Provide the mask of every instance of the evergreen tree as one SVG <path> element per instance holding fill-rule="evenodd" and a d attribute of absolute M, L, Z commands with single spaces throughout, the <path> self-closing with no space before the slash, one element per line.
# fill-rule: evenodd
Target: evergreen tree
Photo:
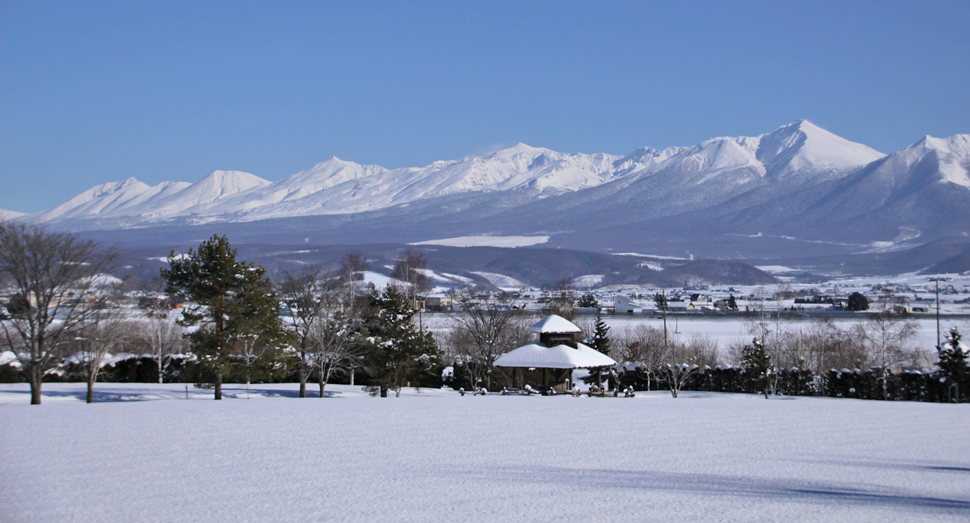
<path fill-rule="evenodd" d="M 280 361 L 267 353 L 277 353 L 290 343 L 291 335 L 285 331 L 279 316 L 279 300 L 270 290 L 270 281 L 264 278 L 265 268 L 236 259 L 237 253 L 225 236 L 215 235 L 200 244 L 197 251 L 190 249 L 185 256 L 176 256 L 173 250 L 168 259 L 170 269 L 162 269 L 161 274 L 166 281 L 166 292 L 179 296 L 190 302 L 183 309 L 180 325 L 198 327 L 190 336 L 193 351 L 202 370 L 214 376 L 215 400 L 222 400 L 222 377 L 230 371 L 233 354 L 240 353 L 249 361 L 256 347 L 269 349 L 259 352 L 272 361 L 271 366 L 279 367 Z"/>
<path fill-rule="evenodd" d="M 362 334 L 364 368 L 372 378 L 368 391 L 386 398 L 389 390 L 393 390 L 398 397 L 402 388 L 412 381 L 419 385 L 422 375 L 439 370 L 441 355 L 431 332 L 420 332 L 415 327 L 413 319 L 415 311 L 405 296 L 389 285 L 382 293 L 373 288 L 368 298 L 368 305 L 363 313 Z"/>
<path fill-rule="evenodd" d="M 729 298 L 727 304 L 727 308 L 732 311 L 736 311 L 738 310 L 738 306 L 735 298 L 732 292 L 729 296 Z"/>
<path fill-rule="evenodd" d="M 600 352 L 606 355 L 609 355 L 611 341 L 609 337 L 609 332 L 610 328 L 604 321 L 601 316 L 597 316 L 593 337 L 591 341 L 591 347 Z"/>
<path fill-rule="evenodd" d="M 580 298 L 577 304 L 578 307 L 583 308 L 595 308 L 599 307 L 598 302 L 595 297 L 592 293 L 584 293 Z"/>
<path fill-rule="evenodd" d="M 970 368 L 968 368 L 968 354 L 961 349 L 960 342 L 962 337 L 955 326 L 950 331 L 947 340 L 938 352 L 939 361 L 937 363 L 943 374 L 948 392 L 951 387 L 955 387 L 956 401 L 960 401 L 961 396 L 968 397 L 968 377 L 970 377 Z"/>
<path fill-rule="evenodd" d="M 848 298 L 847 308 L 851 311 L 864 311 L 869 309 L 869 305 L 868 300 L 864 295 L 858 292 L 853 292 Z"/>
<path fill-rule="evenodd" d="M 595 327 L 594 334 L 590 340 L 590 347 L 608 356 L 610 351 L 610 347 L 611 341 L 608 334 L 610 328 L 600 316 L 597 316 Z M 589 369 L 590 373 L 584 380 L 588 385 L 593 383 L 602 384 L 602 374 L 608 367 L 597 367 Z"/>
<path fill-rule="evenodd" d="M 749 384 L 757 390 L 763 391 L 766 399 L 768 399 L 769 391 L 774 378 L 775 372 L 771 365 L 770 358 L 764 345 L 759 338 L 754 338 L 751 346 L 744 348 L 742 356 L 742 365 L 745 370 L 746 378 Z"/>

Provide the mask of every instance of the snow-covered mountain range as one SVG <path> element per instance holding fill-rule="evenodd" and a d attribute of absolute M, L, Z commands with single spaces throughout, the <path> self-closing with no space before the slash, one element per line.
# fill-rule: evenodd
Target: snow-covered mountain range
<path fill-rule="evenodd" d="M 521 144 L 487 154 L 410 168 L 390 169 L 340 160 L 335 157 L 274 183 L 243 172 L 216 171 L 196 183 L 166 182 L 152 187 L 133 179 L 99 185 L 50 210 L 20 217 L 78 231 L 151 227 L 180 228 L 207 224 L 258 235 L 271 228 L 253 223 L 272 219 L 273 239 L 289 236 L 328 242 L 375 241 L 413 242 L 468 235 L 550 235 L 550 245 L 578 248 L 703 253 L 723 257 L 771 256 L 778 253 L 807 256 L 819 251 L 852 253 L 875 249 L 899 249 L 970 231 L 970 135 L 922 139 L 906 149 L 887 155 L 835 135 L 802 119 L 760 136 L 714 138 L 691 147 L 641 148 L 624 157 L 607 154 L 567 154 Z"/>
<path fill-rule="evenodd" d="M 272 184 L 247 172 L 216 171 L 195 184 L 166 182 L 152 187 L 131 178 L 122 182 L 111 182 L 94 187 L 55 208 L 33 215 L 29 219 L 45 222 L 91 219 L 106 220 L 117 219 L 120 225 L 167 222 L 182 218 L 198 221 L 249 221 L 270 218 L 365 212 L 451 194 L 525 189 L 539 198 L 600 185 L 615 177 L 613 164 L 619 157 L 606 154 L 566 154 L 519 144 L 484 156 L 472 156 L 452 161 L 440 161 L 424 167 L 389 170 L 379 166 L 361 165 L 334 157 Z"/>

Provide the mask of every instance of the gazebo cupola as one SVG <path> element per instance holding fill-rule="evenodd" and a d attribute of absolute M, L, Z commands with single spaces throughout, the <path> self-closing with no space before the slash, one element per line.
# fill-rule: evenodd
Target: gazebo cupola
<path fill-rule="evenodd" d="M 539 334 L 539 342 L 547 347 L 554 347 L 560 345 L 565 345 L 574 349 L 577 349 L 576 334 L 581 333 L 581 329 L 569 321 L 557 315 L 551 315 L 529 327 L 530 331 Z"/>

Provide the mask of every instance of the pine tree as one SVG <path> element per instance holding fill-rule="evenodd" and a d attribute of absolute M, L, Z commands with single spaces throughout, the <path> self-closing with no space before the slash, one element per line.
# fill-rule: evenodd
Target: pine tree
<path fill-rule="evenodd" d="M 848 298 L 847 306 L 848 310 L 853 311 L 864 311 L 869 309 L 869 305 L 868 300 L 864 295 L 858 292 L 853 292 Z"/>
<path fill-rule="evenodd" d="M 578 307 L 583 308 L 596 308 L 599 306 L 598 302 L 595 297 L 592 293 L 584 293 L 580 298 L 577 304 Z"/>
<path fill-rule="evenodd" d="M 610 328 L 600 316 L 597 316 L 594 333 L 590 342 L 591 348 L 609 356 L 611 341 L 609 337 L 609 332 Z M 602 381 L 602 373 L 606 368 L 604 367 L 590 368 L 590 375 L 584 380 L 588 385 L 593 383 L 600 384 Z"/>
<path fill-rule="evenodd" d="M 606 355 L 609 355 L 611 341 L 609 337 L 609 332 L 610 328 L 604 321 L 601 316 L 597 316 L 591 347 L 600 352 Z"/>
<path fill-rule="evenodd" d="M 970 369 L 968 369 L 968 354 L 961 349 L 960 342 L 962 337 L 955 326 L 950 331 L 947 340 L 938 352 L 939 361 L 937 363 L 943 374 L 948 390 L 955 385 L 956 391 L 956 401 L 960 402 L 961 392 L 965 398 L 968 394 L 968 377 L 970 377 Z"/>
<path fill-rule="evenodd" d="M 774 376 L 775 372 L 771 365 L 770 358 L 766 350 L 764 345 L 759 338 L 754 338 L 751 346 L 744 348 L 742 356 L 742 365 L 745 370 L 746 378 L 749 384 L 758 390 L 763 391 L 766 399 L 768 399 L 769 392 Z"/>
<path fill-rule="evenodd" d="M 185 256 L 176 256 L 173 250 L 168 259 L 170 269 L 162 269 L 161 274 L 166 281 L 166 292 L 182 297 L 191 303 L 184 307 L 180 325 L 198 327 L 190 336 L 193 351 L 202 370 L 215 376 L 215 400 L 222 400 L 222 378 L 230 369 L 233 353 L 241 353 L 249 362 L 255 348 L 267 348 L 261 354 L 274 353 L 291 343 L 291 335 L 284 329 L 279 316 L 279 300 L 270 290 L 270 282 L 264 278 L 265 268 L 236 259 L 237 253 L 225 236 L 216 235 L 200 244 L 197 251 L 190 249 Z M 280 364 L 277 358 L 267 355 L 274 365 Z"/>
<path fill-rule="evenodd" d="M 389 390 L 393 390 L 398 397 L 402 388 L 412 381 L 419 383 L 423 374 L 434 371 L 440 367 L 441 355 L 431 332 L 421 332 L 416 329 L 413 319 L 415 312 L 406 297 L 389 285 L 383 292 L 372 290 L 368 300 L 368 306 L 364 312 L 362 337 L 365 369 L 372 378 L 368 391 L 386 398 Z"/>
<path fill-rule="evenodd" d="M 735 297 L 731 293 L 730 295 L 727 304 L 727 308 L 732 311 L 736 311 L 739 309 L 738 308 Z"/>

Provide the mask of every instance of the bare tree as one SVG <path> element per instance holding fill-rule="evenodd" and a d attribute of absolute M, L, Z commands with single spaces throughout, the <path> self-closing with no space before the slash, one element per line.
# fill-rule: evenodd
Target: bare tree
<path fill-rule="evenodd" d="M 348 291 L 348 298 L 351 304 L 357 301 L 359 283 L 364 280 L 364 273 L 368 270 L 369 265 L 365 257 L 361 251 L 350 251 L 341 259 L 341 277 L 345 279 Z"/>
<path fill-rule="evenodd" d="M 673 397 L 677 398 L 682 388 L 690 378 L 701 370 L 703 365 L 716 364 L 716 345 L 709 339 L 700 337 L 693 340 L 693 343 L 686 344 L 678 342 L 670 343 L 661 364 L 660 370 L 666 377 Z"/>
<path fill-rule="evenodd" d="M 417 309 L 417 298 L 420 293 L 426 292 L 433 287 L 432 281 L 424 272 L 427 262 L 424 252 L 414 249 L 406 249 L 396 262 L 391 277 L 401 282 L 401 292 L 411 305 Z"/>
<path fill-rule="evenodd" d="M 768 356 L 774 368 L 784 367 L 783 360 L 786 355 L 786 349 L 790 349 L 793 341 L 797 341 L 797 337 L 788 332 L 789 317 L 781 309 L 780 300 L 793 293 L 789 284 L 785 284 L 782 288 L 773 295 L 776 305 L 774 315 L 766 310 L 767 291 L 763 288 L 758 288 L 756 295 L 758 303 L 757 308 L 757 315 L 746 321 L 749 335 L 758 340 L 760 347 Z M 769 375 L 773 381 L 772 385 L 776 395 L 778 390 L 777 383 L 780 374 L 776 372 Z M 744 345 L 737 355 L 742 356 L 750 346 Z"/>
<path fill-rule="evenodd" d="M 351 370 L 358 345 L 355 341 L 358 313 L 356 288 L 357 276 L 366 266 L 358 263 L 359 259 L 343 265 L 339 275 L 328 273 L 321 268 L 312 268 L 296 274 L 286 273 L 278 286 L 284 305 L 290 316 L 290 328 L 296 333 L 297 371 L 300 382 L 300 397 L 306 397 L 306 383 L 315 370 L 319 374 L 319 397 L 325 397 L 325 387 L 334 374 L 339 371 Z M 345 287 L 347 281 L 352 284 Z"/>
<path fill-rule="evenodd" d="M 159 384 L 164 383 L 164 372 L 172 360 L 171 356 L 180 352 L 185 347 L 184 330 L 177 322 L 180 312 L 174 309 L 170 299 L 163 294 L 165 283 L 159 279 L 148 282 L 146 291 L 148 295 L 140 306 L 144 313 L 144 318 L 141 324 L 140 338 L 145 342 L 156 362 Z"/>
<path fill-rule="evenodd" d="M 652 376 L 656 376 L 656 370 L 660 368 L 666 357 L 668 348 L 663 331 L 644 324 L 639 324 L 634 327 L 621 330 L 615 330 L 613 336 L 615 350 L 619 351 L 613 358 L 618 361 L 636 363 L 647 373 L 648 392 L 650 388 L 650 380 Z"/>
<path fill-rule="evenodd" d="M 363 349 L 358 341 L 358 335 L 360 319 L 357 309 L 348 307 L 324 308 L 324 314 L 315 324 L 312 334 L 313 346 L 315 350 L 316 364 L 319 375 L 319 398 L 325 398 L 325 387 L 336 372 L 352 372 L 354 367 L 359 364 L 360 357 Z"/>
<path fill-rule="evenodd" d="M 312 267 L 298 273 L 283 272 L 283 276 L 276 286 L 281 298 L 282 305 L 288 316 L 287 326 L 296 334 L 295 350 L 297 354 L 296 371 L 299 382 L 299 397 L 306 398 L 306 385 L 316 362 L 314 357 L 318 348 L 315 344 L 317 324 L 325 313 L 324 309 L 327 305 L 324 301 L 319 288 L 320 285 L 325 285 L 322 267 Z"/>
<path fill-rule="evenodd" d="M 551 292 L 549 309 L 552 314 L 558 315 L 568 320 L 572 321 L 575 315 L 575 302 L 576 300 L 572 281 L 568 276 L 564 276 L 555 282 L 554 286 Z"/>
<path fill-rule="evenodd" d="M 683 386 L 688 379 L 699 372 L 700 366 L 695 363 L 688 363 L 669 363 L 660 368 L 665 375 L 669 383 L 671 393 L 673 398 L 677 398 Z"/>
<path fill-rule="evenodd" d="M 464 341 L 458 348 L 460 356 L 466 365 L 474 385 L 484 384 L 487 389 L 491 390 L 493 364 L 496 358 L 526 343 L 528 338 L 528 331 L 525 327 L 525 316 L 515 308 L 512 298 L 505 294 L 480 298 L 476 298 L 469 293 L 464 293 L 459 299 L 462 311 L 454 316 L 453 332 Z"/>
<path fill-rule="evenodd" d="M 96 311 L 91 317 L 90 322 L 76 333 L 72 346 L 78 350 L 71 358 L 74 364 L 82 369 L 87 385 L 86 403 L 93 403 L 93 396 L 94 385 L 100 373 L 106 356 L 117 347 L 122 345 L 126 337 L 131 334 L 131 325 L 129 313 L 116 305 L 105 302 L 97 304 L 93 307 Z"/>
<path fill-rule="evenodd" d="M 888 386 L 887 382 L 890 366 L 913 359 L 913 350 L 907 345 L 917 332 L 917 324 L 904 313 L 894 312 L 892 301 L 892 294 L 887 292 L 881 296 L 877 306 L 878 312 L 869 314 L 865 322 L 857 327 L 857 335 L 869 348 L 872 354 L 876 356 L 881 367 L 883 396 L 884 401 L 888 399 Z"/>
<path fill-rule="evenodd" d="M 7 305 L 7 317 L 1 322 L 6 343 L 14 350 L 29 380 L 31 389 L 31 404 L 41 404 L 41 389 L 44 374 L 58 362 L 62 346 L 70 341 L 99 311 L 94 305 L 105 298 L 104 278 L 114 267 L 118 257 L 115 250 L 102 248 L 92 241 L 78 239 L 75 235 L 53 232 L 40 225 L 4 222 L 0 224 L 0 272 L 7 275 L 17 295 Z"/>

